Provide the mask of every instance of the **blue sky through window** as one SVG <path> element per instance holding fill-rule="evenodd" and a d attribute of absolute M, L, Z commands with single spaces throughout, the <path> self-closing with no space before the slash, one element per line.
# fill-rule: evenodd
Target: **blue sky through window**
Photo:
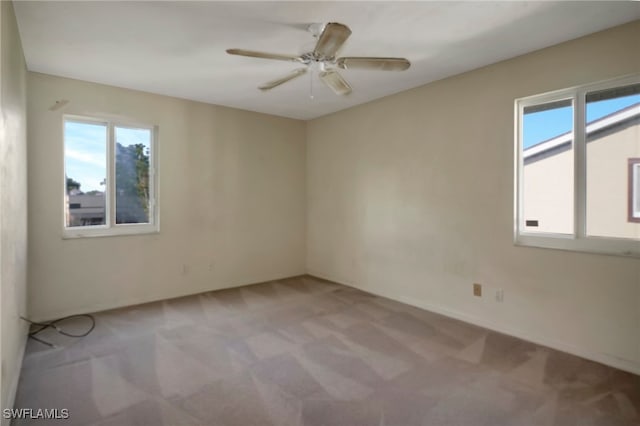
<path fill-rule="evenodd" d="M 107 149 L 107 125 L 74 121 L 65 121 L 65 160 L 66 176 L 80 183 L 82 192 L 97 191 L 104 191 L 106 185 L 102 184 L 106 179 Z M 135 129 L 116 127 L 116 141 L 125 146 L 142 143 L 146 149 L 150 149 L 151 133 L 149 129 Z"/>
<path fill-rule="evenodd" d="M 531 146 L 570 131 L 572 127 L 572 107 L 568 106 L 544 111 L 525 114 L 523 118 L 523 145 L 525 149 Z M 640 95 L 632 95 L 601 101 L 587 103 L 586 110 L 586 118 L 587 122 L 593 121 L 634 104 L 640 102 Z"/>
<path fill-rule="evenodd" d="M 65 170 L 67 178 L 71 178 L 81 184 L 80 190 L 84 192 L 95 190 L 104 192 L 105 186 L 101 184 L 106 177 L 106 162 L 107 126 L 103 124 L 99 124 L 65 121 Z"/>

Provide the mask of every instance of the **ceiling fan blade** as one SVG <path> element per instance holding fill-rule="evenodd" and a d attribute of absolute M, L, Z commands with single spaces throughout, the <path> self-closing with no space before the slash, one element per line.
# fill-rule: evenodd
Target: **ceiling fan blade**
<path fill-rule="evenodd" d="M 277 54 L 255 51 L 239 49 L 226 49 L 227 54 L 266 59 L 270 59 L 286 61 L 301 61 L 301 58 L 298 56 Z"/>
<path fill-rule="evenodd" d="M 352 90 L 351 86 L 344 79 L 337 71 L 329 70 L 331 71 L 324 71 L 319 73 L 320 79 L 338 95 L 348 95 Z"/>
<path fill-rule="evenodd" d="M 372 70 L 395 71 L 402 71 L 407 69 L 411 66 L 410 61 L 404 58 L 394 58 L 372 57 L 342 57 L 337 60 L 336 65 L 342 69 L 363 69 Z"/>
<path fill-rule="evenodd" d="M 259 87 L 259 89 L 264 91 L 269 90 L 291 80 L 304 74 L 307 72 L 307 68 L 300 68 L 295 70 L 286 76 L 279 79 L 273 80 L 266 83 Z"/>
<path fill-rule="evenodd" d="M 327 23 L 319 37 L 313 53 L 318 57 L 323 58 L 334 58 L 337 52 L 351 34 L 351 30 L 346 25 L 338 23 Z"/>

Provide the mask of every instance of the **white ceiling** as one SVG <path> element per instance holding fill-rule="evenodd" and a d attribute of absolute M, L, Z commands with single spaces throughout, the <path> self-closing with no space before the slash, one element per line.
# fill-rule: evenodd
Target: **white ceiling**
<path fill-rule="evenodd" d="M 29 70 L 249 110 L 301 119 L 310 119 L 418 86 L 446 77 L 640 18 L 640 2 L 261 2 L 20 2 L 14 3 L 27 64 Z M 309 99 L 310 79 L 307 75 L 267 92 L 258 91 L 258 85 L 286 74 L 298 66 L 291 63 L 227 55 L 225 48 L 240 48 L 278 53 L 296 54 L 311 50 L 315 40 L 305 29 L 311 22 L 340 22 L 349 26 L 353 32 L 340 54 L 350 56 L 395 56 L 408 58 L 413 64 L 408 71 L 395 72 L 343 70 L 343 75 L 353 87 L 353 93 L 345 97 L 337 97 L 316 78 L 313 82 L 315 99 Z"/>

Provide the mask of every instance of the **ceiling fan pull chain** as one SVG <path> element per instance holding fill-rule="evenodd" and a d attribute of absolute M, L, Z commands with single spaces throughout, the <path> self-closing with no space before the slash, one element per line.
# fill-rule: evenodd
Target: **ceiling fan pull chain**
<path fill-rule="evenodd" d="M 310 70 L 310 77 L 309 96 L 312 101 L 314 99 L 313 90 L 313 77 L 314 71 L 312 67 Z"/>

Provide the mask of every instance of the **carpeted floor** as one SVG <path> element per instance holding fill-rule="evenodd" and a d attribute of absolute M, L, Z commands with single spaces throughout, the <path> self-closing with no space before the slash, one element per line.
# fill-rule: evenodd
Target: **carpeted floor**
<path fill-rule="evenodd" d="M 40 336 L 62 345 L 54 350 L 34 341 L 28 342 L 16 404 L 18 408 L 68 408 L 70 418 L 53 424 L 96 425 L 335 425 L 354 426 L 409 425 L 450 426 L 640 425 L 640 378 L 618 370 L 330 282 L 303 277 L 214 292 L 99 313 L 95 331 L 87 337 L 76 341 L 47 333 Z M 47 424 L 40 419 L 32 424 Z"/>

